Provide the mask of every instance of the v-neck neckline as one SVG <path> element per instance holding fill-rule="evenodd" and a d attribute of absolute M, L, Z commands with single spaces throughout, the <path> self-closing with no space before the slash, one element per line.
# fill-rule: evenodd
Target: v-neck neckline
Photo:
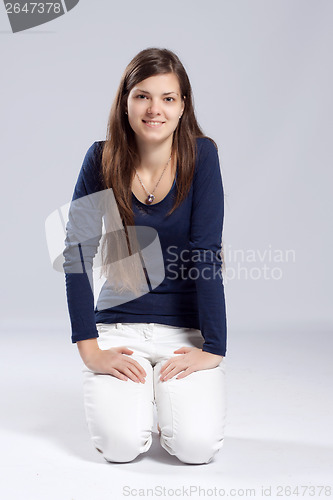
<path fill-rule="evenodd" d="M 156 203 L 151 204 L 147 204 L 140 201 L 135 195 L 132 190 L 132 197 L 141 205 L 145 207 L 152 207 L 157 206 L 161 204 L 170 196 L 172 191 L 174 190 L 176 183 L 177 176 L 178 170 L 178 160 L 177 162 L 176 171 L 173 183 L 169 191 L 163 199 Z"/>

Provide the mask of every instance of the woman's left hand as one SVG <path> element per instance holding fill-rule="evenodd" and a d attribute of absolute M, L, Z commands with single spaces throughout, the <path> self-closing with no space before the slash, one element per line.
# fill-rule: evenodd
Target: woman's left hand
<path fill-rule="evenodd" d="M 175 375 L 181 372 L 183 372 L 175 378 L 178 379 L 183 378 L 196 371 L 213 368 L 217 367 L 223 358 L 223 356 L 210 353 L 194 347 L 182 347 L 173 352 L 176 354 L 182 354 L 184 355 L 171 358 L 162 366 L 160 373 L 160 380 L 165 381 L 171 378 Z"/>

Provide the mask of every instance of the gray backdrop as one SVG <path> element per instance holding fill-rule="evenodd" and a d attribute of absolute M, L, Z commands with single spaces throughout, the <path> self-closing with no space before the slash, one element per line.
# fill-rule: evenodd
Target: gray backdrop
<path fill-rule="evenodd" d="M 11 34 L 3 8 L 1 17 L 1 133 L 3 181 L 1 198 L 3 219 L 2 321 L 9 326 L 13 324 L 13 316 L 25 326 L 28 320 L 36 328 L 44 328 L 45 321 L 55 320 L 69 326 L 64 293 L 64 276 L 51 269 L 44 231 L 45 219 L 53 210 L 70 201 L 75 182 L 86 150 L 96 140 L 104 139 L 109 109 L 122 73 L 129 60 L 140 50 L 150 46 L 167 47 L 176 52 L 187 69 L 193 88 L 197 118 L 205 132 L 218 142 L 225 193 L 224 243 L 229 273 L 225 287 L 230 326 L 293 322 L 305 324 L 312 322 L 332 325 L 331 265 L 332 239 L 329 223 L 332 206 L 331 185 L 331 146 L 332 107 L 331 26 L 333 6 L 330 1 L 188 1 L 161 3 L 155 1 L 114 3 L 106 0 L 96 3 L 81 0 L 77 7 L 64 16 L 33 30 Z M 294 250 L 294 258 L 287 261 L 287 250 Z M 280 264 L 273 259 L 278 250 L 282 256 Z M 256 254 L 254 262 L 249 262 L 249 249 Z M 270 269 L 265 280 L 263 269 L 265 263 Z M 277 266 L 283 271 L 275 274 L 271 269 Z M 248 269 L 239 275 L 239 265 Z M 273 253 L 259 260 L 265 251 Z"/>
<path fill-rule="evenodd" d="M 52 269 L 46 243 L 44 224 L 49 214 L 70 200 L 85 152 L 94 141 L 104 139 L 109 110 L 123 71 L 130 60 L 139 50 L 152 46 L 165 47 L 175 51 L 187 69 L 193 88 L 196 113 L 201 127 L 218 143 L 225 194 L 224 245 L 228 272 L 225 281 L 228 322 L 228 357 L 250 363 L 247 374 L 254 373 L 257 361 L 268 370 L 274 359 L 277 378 L 281 361 L 300 374 L 299 388 L 310 367 L 327 367 L 331 361 L 332 335 L 332 169 L 332 2 L 324 0 L 236 0 L 188 0 L 161 2 L 154 0 L 118 2 L 103 0 L 96 2 L 81 0 L 74 9 L 48 24 L 15 35 L 11 32 L 4 6 L 0 4 L 1 82 L 1 153 L 2 175 L 1 203 L 2 225 L 1 319 L 4 345 L 18 346 L 14 341 L 18 329 L 32 342 L 41 336 L 51 343 L 59 340 L 71 353 L 70 328 L 63 275 Z M 321 417 L 313 415 L 311 431 L 303 433 L 313 438 L 315 430 L 322 429 L 321 443 L 333 438 L 324 431 L 328 411 L 322 410 Z M 292 430 L 300 433 L 299 420 L 294 420 Z M 256 389 L 260 390 L 265 375 L 258 377 Z M 322 380 L 330 381 L 329 372 L 324 371 Z M 230 434 L 238 434 L 233 426 L 230 420 Z M 261 414 L 264 424 L 270 419 Z M 244 379 L 239 375 L 240 387 Z"/>

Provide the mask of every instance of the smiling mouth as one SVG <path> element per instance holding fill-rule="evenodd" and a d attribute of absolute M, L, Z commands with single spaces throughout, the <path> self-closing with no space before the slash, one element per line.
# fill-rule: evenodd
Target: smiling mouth
<path fill-rule="evenodd" d="M 148 121 L 142 120 L 147 126 L 152 127 L 159 127 L 163 124 L 166 122 L 155 121 L 151 120 L 152 121 Z"/>

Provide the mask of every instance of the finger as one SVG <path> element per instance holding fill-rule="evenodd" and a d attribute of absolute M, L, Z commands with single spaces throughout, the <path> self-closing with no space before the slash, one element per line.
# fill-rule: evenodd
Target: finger
<path fill-rule="evenodd" d="M 128 362 L 133 364 L 133 366 L 135 366 L 144 377 L 147 375 L 145 370 L 144 369 L 137 361 L 132 358 L 127 358 L 127 360 Z"/>
<path fill-rule="evenodd" d="M 139 379 L 140 382 L 145 383 L 145 379 L 141 371 L 136 365 L 129 363 L 124 366 L 132 371 L 137 379 Z"/>
<path fill-rule="evenodd" d="M 165 365 L 161 368 L 160 373 L 160 377 L 165 375 L 168 369 L 170 369 L 170 366 L 171 362 L 167 362 L 169 363 Z"/>
<path fill-rule="evenodd" d="M 130 349 L 125 346 L 119 346 L 114 348 L 112 348 L 118 352 L 122 353 L 131 354 L 134 352 L 134 351 Z"/>
<path fill-rule="evenodd" d="M 175 356 L 170 358 L 169 359 L 161 368 L 160 373 L 165 372 L 166 369 L 169 369 L 167 368 L 182 356 Z"/>
<path fill-rule="evenodd" d="M 174 353 L 186 353 L 190 351 L 192 349 L 188 347 L 182 347 L 174 351 Z"/>
<path fill-rule="evenodd" d="M 174 363 L 171 363 L 171 361 L 168 365 L 163 371 L 161 370 L 160 374 L 160 378 L 165 378 L 166 375 L 175 367 Z"/>
<path fill-rule="evenodd" d="M 171 378 L 178 373 L 184 369 L 185 368 L 182 368 L 175 366 L 173 369 L 168 372 L 168 374 L 164 375 L 162 378 L 163 381 L 165 381 Z"/>
<path fill-rule="evenodd" d="M 110 370 L 110 375 L 111 375 L 121 380 L 126 381 L 128 380 L 128 377 L 117 370 L 117 369 L 114 368 Z"/>
<path fill-rule="evenodd" d="M 135 366 L 127 362 L 127 358 L 123 356 L 117 360 L 115 367 L 115 369 L 116 369 L 120 372 L 125 374 L 132 380 L 136 382 L 140 382 L 142 377 L 142 379 L 143 383 L 145 381 L 144 380 L 142 376 L 136 368 Z"/>
<path fill-rule="evenodd" d="M 194 370 L 189 367 L 177 376 L 176 379 L 179 379 L 184 378 L 189 375 L 189 374 L 194 372 L 196 370 Z"/>
<path fill-rule="evenodd" d="M 140 380 L 140 376 L 133 371 L 132 370 L 129 366 L 123 368 L 124 375 L 125 374 L 133 381 L 138 383 L 142 380 Z"/>
<path fill-rule="evenodd" d="M 160 375 L 165 376 L 175 365 L 175 363 L 179 363 L 179 360 L 183 360 L 183 356 L 178 355 L 169 359 L 167 363 L 162 368 L 160 372 Z"/>
<path fill-rule="evenodd" d="M 170 364 L 172 361 L 172 359 L 169 359 L 161 368 L 160 372 L 164 371 Z"/>
<path fill-rule="evenodd" d="M 146 377 L 146 373 L 144 369 L 137 361 L 132 358 L 126 356 L 126 360 L 127 358 L 128 362 L 133 363 L 136 367 L 142 374 L 142 376 Z M 119 346 L 121 347 L 116 347 L 115 350 L 126 355 L 130 353 L 131 355 L 134 351 L 130 349 L 125 346 Z M 127 352 L 125 351 L 129 351 L 129 353 Z"/>

